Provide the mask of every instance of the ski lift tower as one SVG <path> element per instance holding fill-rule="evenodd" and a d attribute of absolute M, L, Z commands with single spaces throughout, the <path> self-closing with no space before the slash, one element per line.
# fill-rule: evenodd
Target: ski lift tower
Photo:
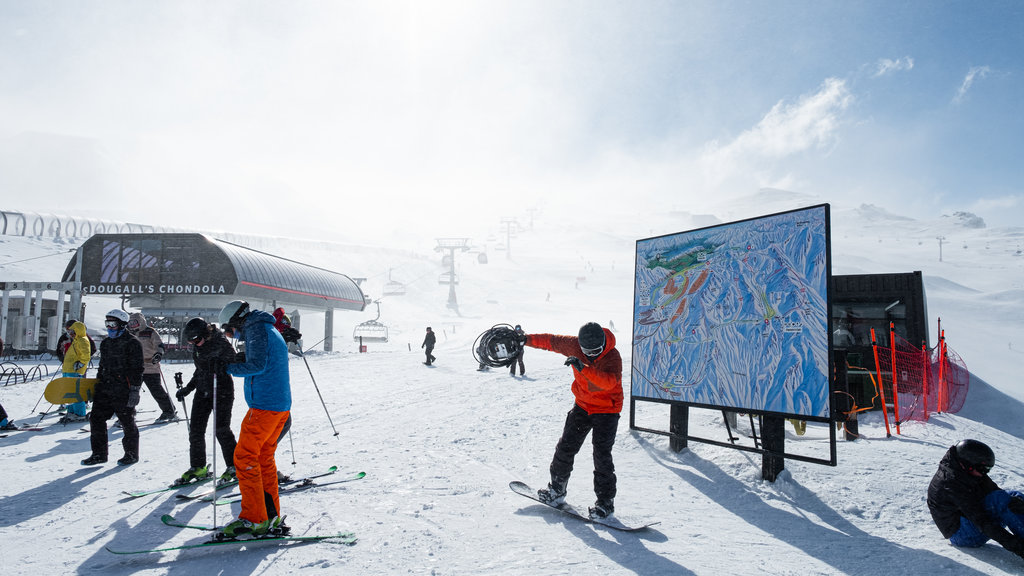
<path fill-rule="evenodd" d="M 511 239 L 514 227 L 518 231 L 518 221 L 514 218 L 502 218 L 500 223 L 505 227 L 506 239 L 506 258 L 511 259 Z"/>
<path fill-rule="evenodd" d="M 449 296 L 447 306 L 458 313 L 458 307 L 455 289 L 456 280 L 455 265 L 455 250 L 465 252 L 469 250 L 469 238 L 436 238 L 437 244 L 435 251 L 440 252 L 448 250 L 449 274 Z"/>

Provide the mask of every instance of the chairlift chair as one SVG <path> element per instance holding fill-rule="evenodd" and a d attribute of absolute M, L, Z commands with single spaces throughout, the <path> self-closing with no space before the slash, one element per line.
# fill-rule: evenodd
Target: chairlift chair
<path fill-rule="evenodd" d="M 363 322 L 355 326 L 353 333 L 353 339 L 357 342 L 388 342 L 388 327 L 377 321 L 380 316 L 380 310 L 379 301 L 375 301 L 377 308 L 377 315 L 374 319 Z"/>

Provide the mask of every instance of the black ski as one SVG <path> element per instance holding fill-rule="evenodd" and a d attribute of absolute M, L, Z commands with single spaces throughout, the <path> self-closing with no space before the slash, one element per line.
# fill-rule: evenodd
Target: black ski
<path fill-rule="evenodd" d="M 292 481 L 280 485 L 279 494 L 291 493 L 313 488 L 323 487 L 338 484 L 349 482 L 364 478 L 367 474 L 364 472 L 359 472 L 347 477 L 335 481 L 319 483 L 313 481 L 312 479 L 328 475 L 326 474 L 312 476 L 302 479 Z M 226 505 L 241 501 L 241 493 L 233 493 L 225 496 L 216 500 L 214 505 Z M 209 501 L 207 498 L 203 501 Z"/>
<path fill-rule="evenodd" d="M 271 536 L 248 539 L 221 539 L 207 540 L 200 543 L 158 548 L 135 550 L 116 550 L 106 546 L 106 550 L 112 553 L 122 555 L 141 554 L 172 551 L 234 544 L 245 546 L 257 545 L 264 546 L 274 543 L 281 544 L 288 542 L 313 542 L 324 541 L 348 545 L 354 544 L 357 540 L 354 533 L 346 532 L 337 534 L 304 536 Z"/>

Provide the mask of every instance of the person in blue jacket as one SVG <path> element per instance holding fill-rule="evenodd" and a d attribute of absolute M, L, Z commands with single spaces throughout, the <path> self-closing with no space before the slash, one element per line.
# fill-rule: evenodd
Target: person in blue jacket
<path fill-rule="evenodd" d="M 287 346 L 281 334 L 274 326 L 276 320 L 270 313 L 250 309 L 248 302 L 235 300 L 226 305 L 220 313 L 219 319 L 223 328 L 245 343 L 244 358 L 241 353 L 238 362 L 227 364 L 227 372 L 233 376 L 244 378 L 243 391 L 249 409 L 242 422 L 234 455 L 234 466 L 242 496 L 240 517 L 223 527 L 222 534 L 229 539 L 247 535 L 257 537 L 268 533 L 279 534 L 287 532 L 280 509 L 275 452 L 278 440 L 290 415 L 291 400 Z"/>

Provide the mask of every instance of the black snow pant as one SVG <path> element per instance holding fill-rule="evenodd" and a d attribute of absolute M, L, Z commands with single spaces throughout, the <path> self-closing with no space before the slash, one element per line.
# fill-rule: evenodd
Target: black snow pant
<path fill-rule="evenodd" d="M 202 467 L 207 465 L 206 438 L 206 431 L 209 418 L 213 410 L 213 397 L 200 395 L 198 391 L 193 400 L 189 431 L 189 437 L 190 447 L 189 451 L 191 467 Z M 230 427 L 233 402 L 234 398 L 232 394 L 217 398 L 216 414 L 214 420 L 215 433 L 216 439 L 221 448 L 223 457 L 227 466 L 233 466 L 235 448 L 237 443 L 236 438 Z"/>
<path fill-rule="evenodd" d="M 516 368 L 518 364 L 518 366 L 520 375 L 525 375 L 525 368 L 523 360 L 523 351 L 521 348 L 516 357 L 513 360 L 510 366 L 510 374 L 514 376 L 516 373 Z"/>
<path fill-rule="evenodd" d="M 588 434 L 593 430 L 594 490 L 598 500 L 610 500 L 616 496 L 616 480 L 612 455 L 620 414 L 596 414 L 588 415 L 586 411 L 578 405 L 574 405 L 573 409 L 568 412 L 562 435 L 556 447 L 550 470 L 552 481 L 567 481 L 573 469 L 574 458 L 582 446 Z"/>
<path fill-rule="evenodd" d="M 425 348 L 426 360 L 425 364 L 430 365 L 437 359 L 432 355 L 433 346 L 428 346 Z"/>
<path fill-rule="evenodd" d="M 131 454 L 137 457 L 139 456 L 139 431 L 135 419 L 135 409 L 126 407 L 115 408 L 107 403 L 95 402 L 90 415 L 91 443 L 92 455 L 100 456 L 106 458 L 108 454 L 108 446 L 107 423 L 111 416 L 116 415 L 122 426 L 123 435 L 122 440 L 125 455 Z"/>
<path fill-rule="evenodd" d="M 0 422 L 7 419 L 8 415 L 4 409 L 2 405 L 0 405 Z"/>
<path fill-rule="evenodd" d="M 156 401 L 163 414 L 171 414 L 175 413 L 173 402 L 162 384 L 161 373 L 144 373 L 142 379 L 146 386 Z"/>

